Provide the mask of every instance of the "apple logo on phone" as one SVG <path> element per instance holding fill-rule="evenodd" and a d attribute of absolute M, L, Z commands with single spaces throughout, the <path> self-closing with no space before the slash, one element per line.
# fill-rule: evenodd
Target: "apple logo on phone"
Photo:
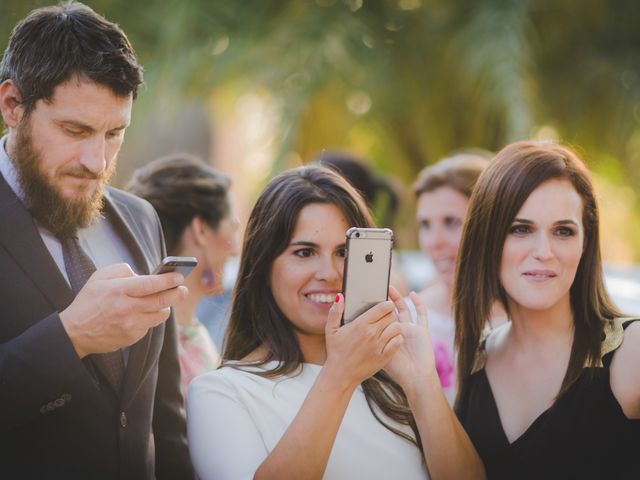
<path fill-rule="evenodd" d="M 373 254 L 374 253 L 370 252 L 369 253 L 365 255 L 365 259 L 366 263 L 372 263 L 373 261 Z"/>

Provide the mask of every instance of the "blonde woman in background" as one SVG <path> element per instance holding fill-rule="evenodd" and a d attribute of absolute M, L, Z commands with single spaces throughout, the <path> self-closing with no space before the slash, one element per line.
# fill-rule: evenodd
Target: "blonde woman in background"
<path fill-rule="evenodd" d="M 428 312 L 429 326 L 436 357 L 436 365 L 443 389 L 449 403 L 453 404 L 456 393 L 454 346 L 455 326 L 452 309 L 452 302 L 457 254 L 468 204 L 475 184 L 481 173 L 490 162 L 490 154 L 481 150 L 457 153 L 445 158 L 421 171 L 413 187 L 417 203 L 416 215 L 420 248 L 431 261 L 435 271 L 435 276 L 425 288 L 418 293 Z M 494 311 L 488 325 L 493 327 L 504 322 L 503 314 L 499 308 Z"/>

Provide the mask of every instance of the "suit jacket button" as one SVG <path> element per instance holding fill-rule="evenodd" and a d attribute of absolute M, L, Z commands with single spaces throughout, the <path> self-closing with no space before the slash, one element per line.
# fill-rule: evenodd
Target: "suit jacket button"
<path fill-rule="evenodd" d="M 125 413 L 126 412 L 121 412 L 120 421 L 121 427 L 123 427 L 123 428 L 127 426 L 127 417 Z"/>

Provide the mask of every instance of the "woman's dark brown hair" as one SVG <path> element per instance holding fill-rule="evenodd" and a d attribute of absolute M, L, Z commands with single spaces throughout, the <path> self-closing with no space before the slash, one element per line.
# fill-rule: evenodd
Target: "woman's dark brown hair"
<path fill-rule="evenodd" d="M 293 326 L 276 304 L 269 285 L 269 277 L 274 260 L 286 249 L 293 234 L 300 211 L 306 206 L 312 204 L 332 204 L 339 208 L 350 226 L 372 227 L 373 220 L 362 198 L 348 182 L 335 172 L 321 166 L 307 166 L 286 171 L 273 179 L 259 197 L 251 213 L 245 233 L 240 264 L 223 354 L 223 365 L 230 360 L 239 361 L 262 345 L 268 353 L 257 365 L 263 365 L 273 360 L 279 361 L 277 367 L 263 374 L 272 377 L 294 373 L 304 360 Z M 385 427 L 420 447 L 420 439 L 416 425 L 403 391 L 385 372 L 380 371 L 373 377 L 364 381 L 362 385 L 369 406 L 373 414 Z M 379 411 L 398 423 L 410 426 L 415 434 L 413 438 L 385 423 L 379 415 Z M 234 362 L 233 366 L 242 368 L 242 364 Z"/>
<path fill-rule="evenodd" d="M 150 202 L 158 213 L 165 238 L 168 253 L 173 256 L 179 251 L 182 234 L 194 217 L 201 217 L 213 230 L 217 230 L 221 221 L 230 214 L 230 207 L 228 193 L 231 182 L 226 175 L 214 169 L 195 156 L 182 153 L 159 158 L 136 170 L 125 189 Z"/>
<path fill-rule="evenodd" d="M 508 315 L 507 297 L 499 276 L 502 251 L 508 231 L 517 213 L 532 192 L 547 180 L 558 179 L 570 182 L 582 199 L 583 207 L 582 220 L 585 234 L 583 252 L 570 292 L 570 299 L 575 331 L 569 363 L 559 395 L 563 395 L 580 375 L 585 364 L 596 365 L 601 359 L 601 344 L 605 323 L 620 315 L 608 296 L 604 286 L 600 250 L 598 208 L 588 170 L 574 152 L 558 144 L 521 141 L 509 145 L 500 151 L 480 177 L 471 197 L 459 252 L 454 295 L 454 307 L 459 388 L 457 402 L 463 397 L 474 365 L 482 331 L 489 317 L 495 300 L 500 301 Z"/>

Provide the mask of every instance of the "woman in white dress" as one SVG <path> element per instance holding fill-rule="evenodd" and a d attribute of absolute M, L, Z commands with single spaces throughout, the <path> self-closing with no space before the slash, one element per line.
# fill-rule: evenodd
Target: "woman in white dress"
<path fill-rule="evenodd" d="M 351 226 L 372 226 L 372 220 L 361 198 L 351 186 L 338 175 L 322 167 L 303 167 L 285 172 L 272 180 L 258 199 L 248 223 L 221 369 L 195 379 L 188 394 L 188 435 L 193 462 L 201 479 L 284 478 L 381 478 L 484 478 L 483 466 L 442 393 L 431 348 L 424 309 L 413 293 L 418 312 L 418 323 L 412 323 L 405 303 L 392 287 L 390 291 L 391 300 L 378 304 L 346 326 L 339 326 L 344 303 L 341 293 L 345 231 Z"/>

